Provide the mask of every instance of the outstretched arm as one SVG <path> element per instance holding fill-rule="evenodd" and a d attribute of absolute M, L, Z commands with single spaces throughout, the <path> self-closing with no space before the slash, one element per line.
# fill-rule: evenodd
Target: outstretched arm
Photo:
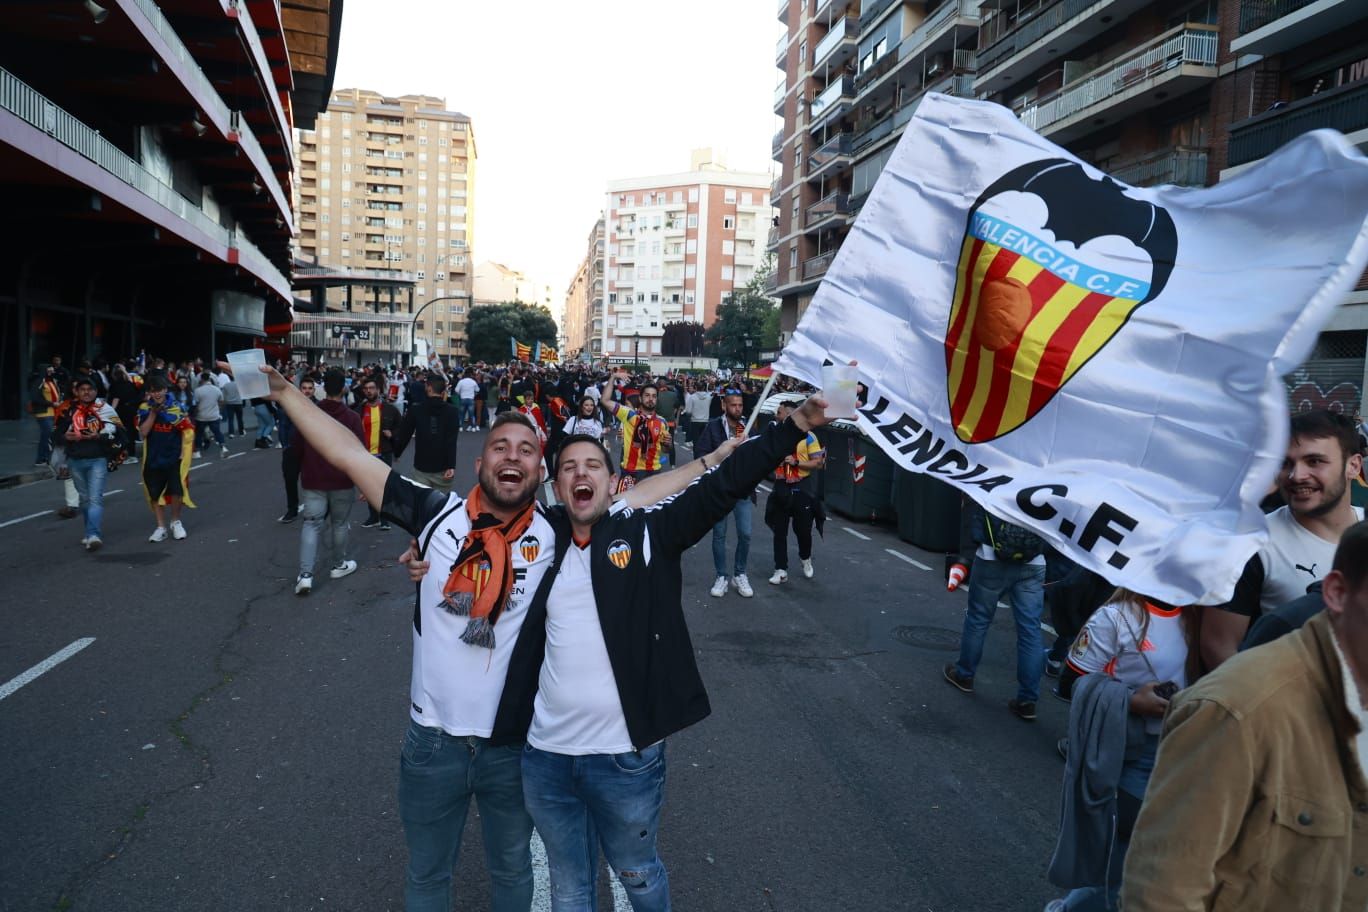
<path fill-rule="evenodd" d="M 653 475 L 639 482 L 626 492 L 615 496 L 614 500 L 623 500 L 633 509 L 649 506 L 683 491 L 691 482 L 726 458 L 742 441 L 738 438 L 731 438 L 708 454 L 669 471 Z"/>
<path fill-rule="evenodd" d="M 385 485 L 391 470 L 389 466 L 370 455 L 366 448 L 351 430 L 333 419 L 274 369 L 261 365 L 260 370 L 268 375 L 271 399 L 283 408 L 297 432 L 326 460 L 349 477 L 369 503 L 382 504 Z"/>

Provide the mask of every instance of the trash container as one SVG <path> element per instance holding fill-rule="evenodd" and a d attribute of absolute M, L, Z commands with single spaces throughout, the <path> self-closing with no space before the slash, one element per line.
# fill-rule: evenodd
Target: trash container
<path fill-rule="evenodd" d="M 945 553 L 955 551 L 958 547 L 961 499 L 960 493 L 947 483 L 933 476 L 898 469 L 894 485 L 894 508 L 897 518 L 898 535 L 901 539 L 928 551 Z"/>
<path fill-rule="evenodd" d="M 830 510 L 852 519 L 872 522 L 892 520 L 893 516 L 892 491 L 895 465 L 873 441 L 863 435 L 853 423 L 839 422 L 828 426 L 825 443 L 827 447 L 824 500 Z"/>

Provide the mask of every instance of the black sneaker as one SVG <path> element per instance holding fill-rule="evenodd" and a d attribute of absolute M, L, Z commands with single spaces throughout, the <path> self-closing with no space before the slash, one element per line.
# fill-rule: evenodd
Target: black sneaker
<path fill-rule="evenodd" d="M 1066 690 L 1062 681 L 1050 690 L 1051 694 L 1057 699 L 1066 703 L 1071 703 L 1071 686 Z"/>
<path fill-rule="evenodd" d="M 380 531 L 388 531 L 392 530 L 391 524 L 386 521 L 381 520 L 379 527 Z"/>
<path fill-rule="evenodd" d="M 297 512 L 293 511 L 288 511 L 277 519 L 278 522 L 284 524 L 292 523 L 297 517 Z"/>
<path fill-rule="evenodd" d="M 360 528 L 375 528 L 381 525 L 379 518 L 372 518 L 368 517 L 366 520 L 360 523 Z"/>
<path fill-rule="evenodd" d="M 1045 674 L 1049 677 L 1054 678 L 1058 678 L 1062 671 L 1063 661 L 1049 658 L 1047 654 L 1045 669 Z"/>
<path fill-rule="evenodd" d="M 1008 701 L 1008 707 L 1011 712 L 1020 718 L 1025 721 L 1033 721 L 1037 720 L 1036 705 L 1034 702 L 1026 701 L 1019 701 L 1013 698 Z"/>
<path fill-rule="evenodd" d="M 1069 739 L 1066 737 L 1062 737 L 1056 743 L 1056 748 L 1061 758 L 1067 762 L 1068 756 Z"/>
<path fill-rule="evenodd" d="M 973 677 L 963 677 L 958 671 L 954 663 L 950 663 L 944 666 L 943 673 L 945 678 L 949 683 L 965 693 L 970 694 L 974 693 Z"/>

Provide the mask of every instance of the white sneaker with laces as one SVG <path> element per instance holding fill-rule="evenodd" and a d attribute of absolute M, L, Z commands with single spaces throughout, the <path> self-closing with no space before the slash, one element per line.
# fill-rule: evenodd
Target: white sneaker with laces
<path fill-rule="evenodd" d="M 227 457 L 229 454 L 229 448 L 225 445 L 221 447 L 221 457 Z"/>
<path fill-rule="evenodd" d="M 801 561 L 803 577 L 810 579 L 813 578 L 815 572 L 812 561 L 811 559 Z"/>
<path fill-rule="evenodd" d="M 296 595 L 307 595 L 311 592 L 312 586 L 312 573 L 301 573 L 298 577 L 294 591 Z"/>
<path fill-rule="evenodd" d="M 166 527 L 160 526 L 159 525 L 149 537 L 148 542 L 163 542 L 167 540 L 168 536 L 168 531 Z"/>
<path fill-rule="evenodd" d="M 747 575 L 743 573 L 734 577 L 733 582 L 738 592 L 738 594 L 745 598 L 753 597 L 754 592 L 748 579 Z"/>
<path fill-rule="evenodd" d="M 170 525 L 170 530 L 172 537 L 176 540 L 184 540 L 187 536 L 187 532 L 180 520 L 174 520 Z"/>
<path fill-rule="evenodd" d="M 779 585 L 785 582 L 788 577 L 787 571 L 776 569 L 768 581 L 771 585 Z"/>
<path fill-rule="evenodd" d="M 86 550 L 92 552 L 100 549 L 102 545 L 102 539 L 98 536 L 90 536 L 85 543 Z"/>
<path fill-rule="evenodd" d="M 355 560 L 345 560 L 330 570 L 329 575 L 331 579 L 339 579 L 347 576 L 356 571 L 358 565 Z"/>
<path fill-rule="evenodd" d="M 710 590 L 710 596 L 717 598 L 723 597 L 727 591 L 729 583 L 727 577 L 719 575 Z"/>

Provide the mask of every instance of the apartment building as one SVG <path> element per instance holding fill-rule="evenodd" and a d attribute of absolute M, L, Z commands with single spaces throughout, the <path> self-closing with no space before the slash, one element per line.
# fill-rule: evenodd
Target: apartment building
<path fill-rule="evenodd" d="M 764 263 L 766 237 L 774 215 L 768 197 L 771 180 L 766 174 L 731 171 L 715 158 L 711 149 L 692 152 L 689 172 L 609 181 L 603 218 L 606 235 L 606 302 L 600 339 L 602 353 L 617 362 L 629 362 L 636 356 L 660 355 L 665 324 L 676 322 L 714 323 L 719 305 L 736 289 L 748 283 Z"/>
<path fill-rule="evenodd" d="M 535 278 L 522 271 L 494 261 L 483 261 L 475 266 L 473 284 L 474 306 L 517 301 L 526 304 L 544 306 L 555 313 L 550 285 Z"/>
<path fill-rule="evenodd" d="M 413 280 L 414 332 L 431 342 L 440 356 L 460 359 L 466 356 L 465 322 L 472 295 L 471 251 L 474 243 L 474 186 L 477 151 L 470 117 L 447 109 L 443 98 L 425 95 L 386 96 L 368 89 L 335 90 L 313 130 L 301 131 L 298 137 L 299 254 L 321 267 L 354 271 L 376 270 Z M 357 298 L 340 285 L 326 290 L 326 311 L 344 323 Z M 386 284 L 361 299 L 380 302 L 378 313 L 396 313 L 396 322 L 413 319 L 399 316 Z"/>
<path fill-rule="evenodd" d="M 569 360 L 583 357 L 596 359 L 602 351 L 604 271 L 605 237 L 603 219 L 599 217 L 589 235 L 585 257 L 581 260 L 567 290 L 561 324 L 563 335 L 564 359 Z"/>
<path fill-rule="evenodd" d="M 342 3 L 310 2 L 310 16 L 270 0 L 204 4 L 180 0 L 87 3 L 38 0 L 10 8 L 0 35 L 0 175 L 14 228 L 0 263 L 0 392 L 0 418 L 23 415 L 32 369 L 58 354 L 70 365 L 82 358 L 122 358 L 144 349 L 173 358 L 208 356 L 261 341 L 269 327 L 288 327 L 291 318 L 290 243 L 296 220 L 290 199 L 293 127 L 311 122 L 317 111 L 314 94 L 332 83 Z"/>
<path fill-rule="evenodd" d="M 851 3 L 787 0 L 778 7 L 785 31 L 776 52 L 785 77 L 776 90 L 775 109 L 785 124 L 774 138 L 780 220 L 769 242 L 777 257 L 774 292 L 783 302 L 782 330 L 791 332 L 922 97 L 928 91 L 989 99 L 1011 108 L 1027 126 L 1129 185 L 1205 186 L 1265 155 L 1300 133 L 1321 126 L 1336 127 L 1362 146 L 1368 141 L 1368 5 L 1352 0 L 959 0 L 863 0 L 857 11 Z M 1368 287 L 1362 282 L 1343 307 L 1306 370 L 1300 402 L 1361 400 L 1365 385 L 1364 340 L 1368 332 Z"/>

